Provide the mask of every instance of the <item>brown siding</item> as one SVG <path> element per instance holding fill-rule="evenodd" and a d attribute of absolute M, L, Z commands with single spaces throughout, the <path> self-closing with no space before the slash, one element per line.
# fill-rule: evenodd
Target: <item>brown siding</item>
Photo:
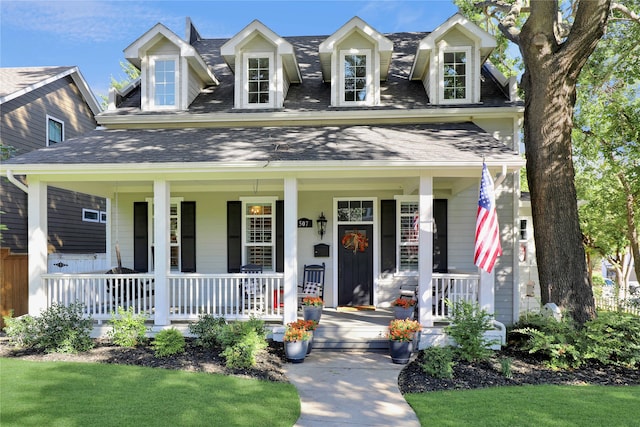
<path fill-rule="evenodd" d="M 2 143 L 17 148 L 15 155 L 46 147 L 46 119 L 48 115 L 64 122 L 64 137 L 67 139 L 79 136 L 95 128 L 97 124 L 90 109 L 71 77 L 65 77 L 2 104 L 1 117 Z M 87 195 L 76 194 L 49 187 L 48 191 L 49 217 L 49 242 L 53 250 L 60 252 L 88 253 L 105 251 L 105 224 L 82 222 L 82 209 L 87 208 L 105 211 L 105 200 Z M 1 246 L 20 252 L 27 251 L 27 195 L 4 178 L 0 182 L 0 211 L 4 212 L 0 217 L 0 223 L 5 224 L 9 230 L 2 232 Z"/>

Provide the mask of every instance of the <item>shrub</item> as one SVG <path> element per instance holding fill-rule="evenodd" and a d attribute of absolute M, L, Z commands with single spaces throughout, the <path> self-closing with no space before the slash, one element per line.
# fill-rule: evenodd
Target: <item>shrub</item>
<path fill-rule="evenodd" d="M 513 376 L 512 371 L 512 367 L 513 359 L 509 357 L 504 357 L 500 359 L 501 371 L 502 375 L 506 378 L 511 379 Z"/>
<path fill-rule="evenodd" d="M 432 346 L 434 347 L 429 347 L 423 350 L 423 360 L 421 364 L 422 371 L 435 378 L 444 379 L 449 379 L 453 378 L 453 368 L 456 364 L 453 360 L 453 352 L 451 347 L 442 347 Z"/>
<path fill-rule="evenodd" d="M 185 338 L 178 330 L 174 328 L 164 329 L 157 334 L 152 344 L 156 357 L 164 357 L 182 353 L 185 351 Z"/>
<path fill-rule="evenodd" d="M 224 317 L 215 317 L 209 314 L 200 315 L 197 322 L 189 324 L 189 331 L 196 336 L 196 344 L 205 348 L 213 348 L 217 345 L 221 345 L 218 338 L 220 335 L 222 330 L 227 323 Z"/>
<path fill-rule="evenodd" d="M 24 315 L 17 318 L 13 318 L 13 310 L 11 310 L 10 315 L 3 317 L 5 324 L 4 330 L 8 338 L 10 344 L 16 347 L 23 348 L 30 348 L 35 347 L 38 338 L 38 334 L 35 321 L 35 318 L 29 315 Z"/>
<path fill-rule="evenodd" d="M 510 337 L 515 337 L 514 346 L 534 354 L 544 357 L 548 366 L 555 369 L 566 369 L 580 366 L 582 362 L 579 349 L 576 345 L 579 333 L 568 315 L 561 320 L 540 315 L 522 320 L 510 334 Z"/>
<path fill-rule="evenodd" d="M 92 318 L 83 318 L 84 304 L 79 302 L 75 302 L 66 306 L 59 303 L 54 303 L 39 316 L 35 317 L 35 328 L 37 336 L 35 347 L 39 348 L 48 353 L 56 352 L 59 353 L 75 353 L 85 351 L 93 347 L 93 341 L 90 336 L 92 325 Z"/>
<path fill-rule="evenodd" d="M 490 357 L 492 353 L 489 347 L 495 342 L 485 338 L 484 333 L 485 332 L 493 329 L 492 316 L 485 310 L 481 309 L 477 303 L 472 303 L 464 301 L 453 303 L 447 300 L 447 305 L 452 309 L 452 324 L 444 329 L 446 334 L 454 340 L 457 345 L 454 349 L 455 354 L 464 360 L 472 362 L 475 361 L 486 360 Z"/>
<path fill-rule="evenodd" d="M 617 312 L 603 312 L 595 319 L 586 323 L 580 338 L 580 346 L 582 350 L 582 357 L 586 360 L 591 359 L 606 365 L 610 364 L 614 365 L 631 367 L 640 365 L 640 320 L 638 316 Z"/>
<path fill-rule="evenodd" d="M 226 360 L 226 366 L 230 368 L 249 368 L 255 365 L 257 353 L 267 347 L 266 336 L 266 331 L 263 321 L 253 317 L 248 321 L 239 321 L 226 324 L 222 329 L 219 335 L 219 341 L 223 348 L 222 354 Z"/>
<path fill-rule="evenodd" d="M 133 307 L 129 307 L 126 311 L 123 307 L 118 307 L 117 314 L 111 313 L 111 319 L 109 322 L 112 328 L 107 334 L 116 345 L 124 347 L 134 347 L 146 341 L 146 336 L 147 328 L 145 322 L 147 317 L 145 313 L 135 314 Z"/>
<path fill-rule="evenodd" d="M 246 369 L 255 366 L 257 353 L 267 347 L 266 339 L 255 331 L 256 330 L 249 329 L 234 345 L 226 347 L 221 354 L 226 358 L 226 366 L 229 368 Z"/>

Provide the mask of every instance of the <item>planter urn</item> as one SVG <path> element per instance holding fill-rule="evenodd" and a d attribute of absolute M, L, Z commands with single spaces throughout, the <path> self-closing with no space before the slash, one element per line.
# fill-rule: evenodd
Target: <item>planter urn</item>
<path fill-rule="evenodd" d="M 409 318 L 409 319 L 413 320 L 414 312 L 415 311 L 413 306 L 405 308 L 400 306 L 395 306 L 394 309 L 394 318 L 397 319 L 405 319 Z"/>
<path fill-rule="evenodd" d="M 303 363 L 307 353 L 309 342 L 308 340 L 302 340 L 298 341 L 285 341 L 284 346 L 285 354 L 288 360 L 293 363 Z"/>
<path fill-rule="evenodd" d="M 403 341 L 389 340 L 389 349 L 391 358 L 393 363 L 398 364 L 406 364 L 409 362 L 413 349 L 414 344 L 413 341 Z"/>
<path fill-rule="evenodd" d="M 322 306 L 316 306 L 304 305 L 303 308 L 303 316 L 304 320 L 313 320 L 319 323 L 320 321 L 321 316 L 322 312 Z"/>

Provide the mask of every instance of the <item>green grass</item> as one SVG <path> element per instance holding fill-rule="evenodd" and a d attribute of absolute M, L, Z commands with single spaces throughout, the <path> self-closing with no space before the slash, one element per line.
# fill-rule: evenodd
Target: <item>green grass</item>
<path fill-rule="evenodd" d="M 404 395 L 406 399 L 415 411 L 423 426 L 472 426 L 476 427 L 489 426 L 493 427 L 508 426 L 564 427 L 593 426 L 622 427 L 640 426 L 640 386 L 613 387 L 609 386 L 520 386 L 413 394 Z"/>
<path fill-rule="evenodd" d="M 58 362 L 37 362 L 0 358 L 0 425 L 4 427 L 17 426 L 79 426 L 133 426 L 137 427 L 150 426 L 292 426 L 300 415 L 299 395 L 292 384 L 253 380 L 228 376 L 150 368 L 101 364 Z"/>

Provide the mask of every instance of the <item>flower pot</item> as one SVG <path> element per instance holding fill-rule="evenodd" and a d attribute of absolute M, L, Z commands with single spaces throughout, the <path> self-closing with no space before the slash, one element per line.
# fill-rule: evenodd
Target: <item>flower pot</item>
<path fill-rule="evenodd" d="M 288 360 L 293 363 L 300 363 L 304 362 L 304 358 L 306 357 L 309 341 L 304 340 L 302 341 L 285 341 L 284 344 L 285 354 Z"/>
<path fill-rule="evenodd" d="M 400 364 L 406 364 L 409 362 L 413 349 L 413 341 L 400 341 L 390 340 L 389 345 L 390 355 L 393 363 Z"/>
<path fill-rule="evenodd" d="M 409 318 L 409 319 L 413 320 L 414 310 L 415 312 L 414 307 L 408 307 L 406 308 L 398 306 L 394 306 L 394 318 L 397 319 L 405 319 Z"/>
<path fill-rule="evenodd" d="M 308 343 L 307 350 L 306 354 L 308 355 L 311 352 L 313 344 L 314 335 L 313 331 L 309 331 L 309 332 L 311 336 L 309 340 L 307 341 Z"/>
<path fill-rule="evenodd" d="M 313 320 L 319 323 L 322 312 L 322 306 L 315 306 L 303 305 L 303 316 L 304 320 Z"/>

